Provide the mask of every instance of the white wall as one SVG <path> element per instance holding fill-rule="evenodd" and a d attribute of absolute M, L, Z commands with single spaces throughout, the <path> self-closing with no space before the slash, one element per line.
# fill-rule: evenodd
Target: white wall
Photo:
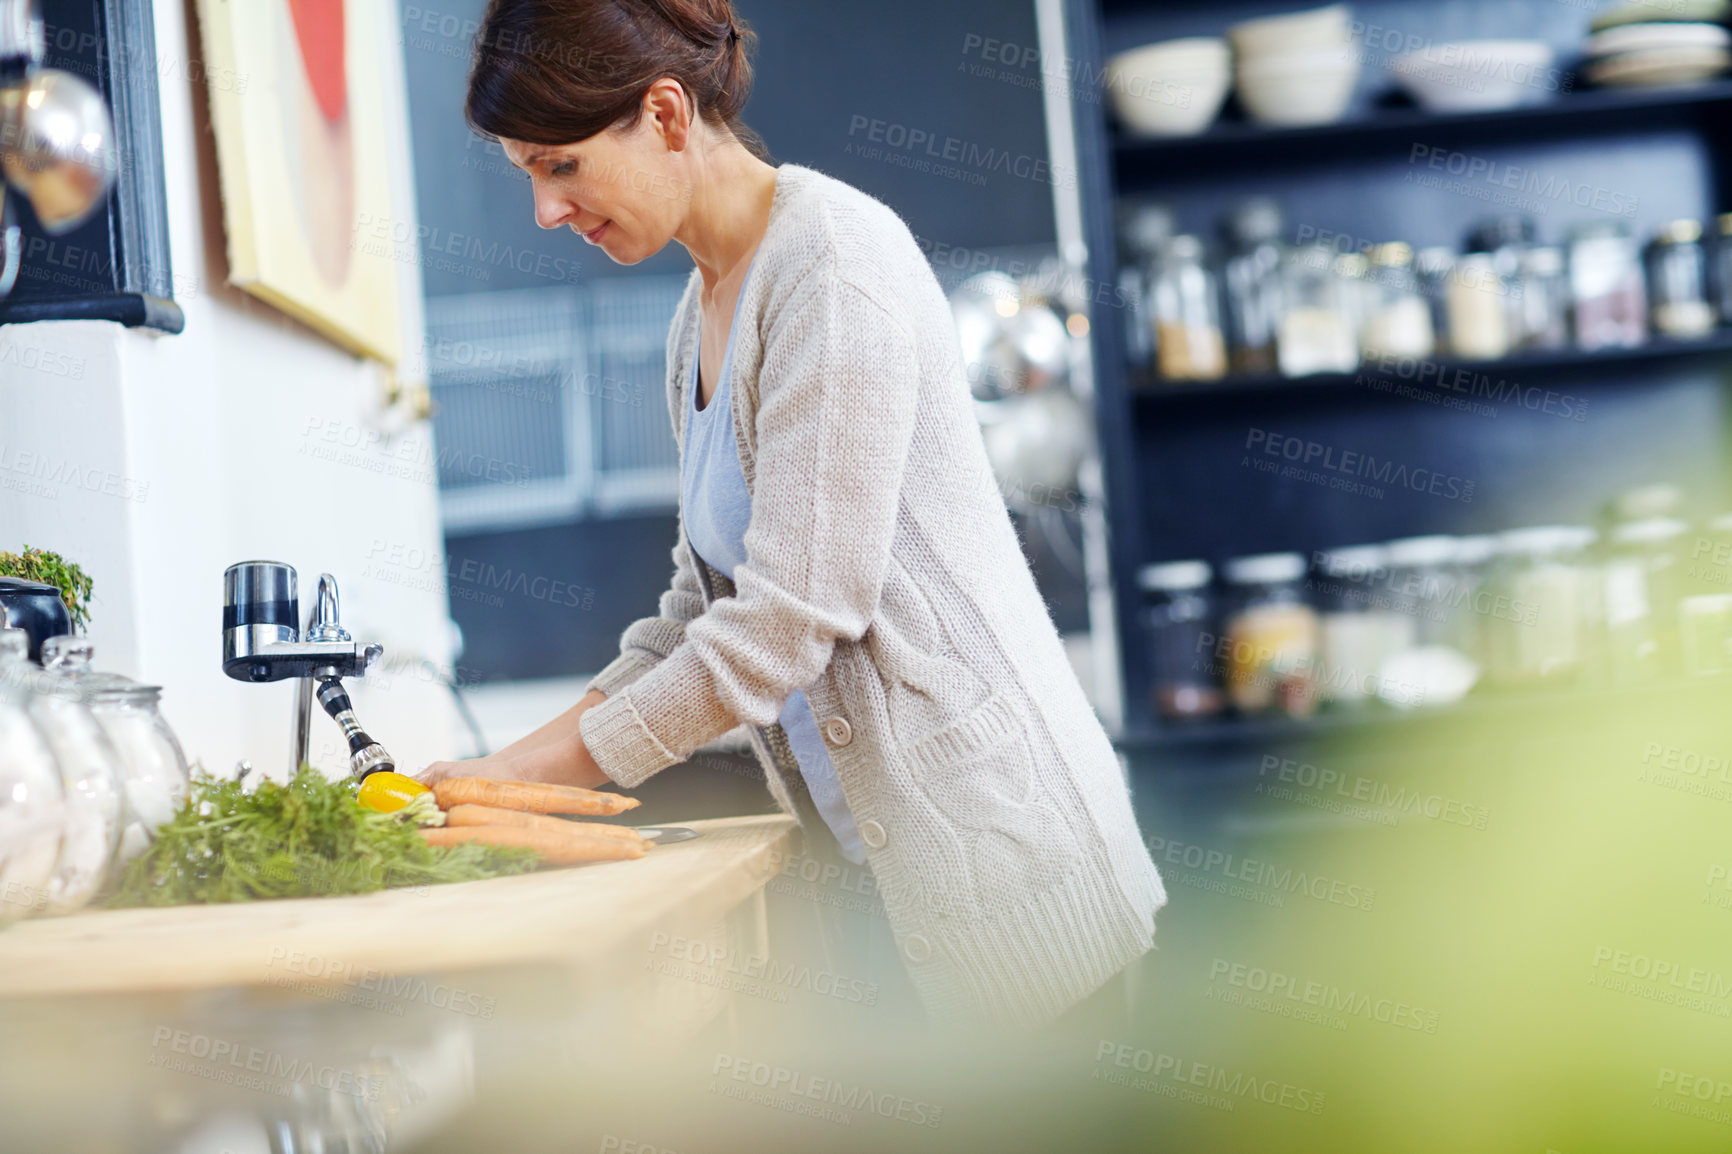
<path fill-rule="evenodd" d="M 381 372 L 223 283 L 222 216 L 202 90 L 186 80 L 187 69 L 164 69 L 161 90 L 165 168 L 177 298 L 186 314 L 186 332 L 175 337 L 88 321 L 0 327 L 0 550 L 29 544 L 59 551 L 88 568 L 97 583 L 91 630 L 100 665 L 164 686 L 164 709 L 191 756 L 222 772 L 243 757 L 276 774 L 287 768 L 291 685 L 252 686 L 226 679 L 220 669 L 221 573 L 230 562 L 252 558 L 283 560 L 300 569 L 303 613 L 320 571 L 334 572 L 342 586 L 344 622 L 358 638 L 386 644 L 387 661 L 417 656 L 448 666 L 451 656 L 430 426 L 384 408 Z M 408 767 L 453 755 L 453 713 L 446 692 L 426 674 L 388 669 L 353 688 L 361 722 Z M 397 149 L 391 160 L 401 220 L 415 219 L 401 57 L 384 59 Z M 184 0 L 155 0 L 157 49 L 162 60 L 202 59 Z M 405 348 L 423 346 L 419 270 L 405 262 Z M 314 720 L 314 763 L 337 772 L 347 756 L 333 723 L 321 715 Z M 392 21 L 386 43 L 397 45 L 395 5 L 378 5 L 379 19 Z M 53 476 L 76 478 L 69 484 L 42 480 L 43 461 Z"/>

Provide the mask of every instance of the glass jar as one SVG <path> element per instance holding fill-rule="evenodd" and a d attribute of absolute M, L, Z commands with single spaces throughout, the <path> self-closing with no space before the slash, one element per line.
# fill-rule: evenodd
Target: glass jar
<path fill-rule="evenodd" d="M 1441 352 L 1448 352 L 1448 310 L 1449 284 L 1456 258 L 1454 252 L 1446 247 L 1434 246 L 1419 250 L 1414 259 L 1414 268 L 1420 291 L 1428 306 L 1436 347 Z"/>
<path fill-rule="evenodd" d="M 1499 535 L 1499 558 L 1494 569 L 1492 604 L 1487 619 L 1491 634 L 1491 672 L 1501 681 L 1522 684 L 1579 680 L 1590 656 L 1589 636 L 1600 628 L 1599 602 L 1593 566 L 1587 552 L 1596 536 L 1592 530 L 1569 526 L 1543 526 L 1508 531 Z"/>
<path fill-rule="evenodd" d="M 140 854 L 183 802 L 189 789 L 188 765 L 177 738 L 159 711 L 160 687 L 143 685 L 121 675 L 97 672 L 90 667 L 94 651 L 88 641 L 63 636 L 43 644 L 44 663 L 50 675 L 59 678 L 79 692 L 118 753 L 123 772 L 125 805 L 118 857 L 122 863 Z"/>
<path fill-rule="evenodd" d="M 1314 244 L 1285 251 L 1280 278 L 1283 307 L 1276 343 L 1280 373 L 1290 377 L 1330 372 L 1352 372 L 1358 365 L 1357 333 L 1348 289 L 1335 273 L 1336 251 L 1326 244 Z"/>
<path fill-rule="evenodd" d="M 59 767 L 53 751 L 29 709 L 34 693 L 28 682 L 13 675 L 0 677 L 0 924 L 47 909 L 51 884 L 59 859 L 65 813 L 64 793 Z M 28 636 L 21 630 L 0 628 L 0 651 L 10 671 L 14 655 L 27 661 Z"/>
<path fill-rule="evenodd" d="M 1470 231 L 1466 241 L 1465 251 L 1470 254 L 1483 254 L 1489 257 L 1502 289 L 1500 301 L 1505 313 L 1505 326 L 1509 348 L 1522 347 L 1524 331 L 1524 291 L 1522 265 L 1536 238 L 1536 227 L 1534 219 L 1517 213 L 1483 221 Z"/>
<path fill-rule="evenodd" d="M 1225 347 L 1220 318 L 1218 292 L 1215 277 L 1204 265 L 1204 249 L 1201 240 L 1190 233 L 1174 236 L 1161 250 L 1151 285 L 1152 310 L 1155 324 L 1155 355 L 1158 375 L 1169 380 L 1214 380 L 1226 374 Z"/>
<path fill-rule="evenodd" d="M 47 888 L 47 913 L 67 913 L 88 905 L 108 880 L 121 830 L 123 804 L 119 756 L 77 691 L 27 660 L 27 643 L 9 638 L 0 642 L 0 671 L 10 680 L 34 688 L 28 709 L 57 761 L 65 806 L 60 853 Z M 53 638 L 44 643 L 44 652 L 69 638 Z"/>
<path fill-rule="evenodd" d="M 1456 538 L 1454 567 L 1459 584 L 1449 634 L 1451 645 L 1470 658 L 1483 669 L 1489 664 L 1489 615 L 1493 606 L 1488 594 L 1491 571 L 1499 547 L 1496 535 L 1482 534 Z"/>
<path fill-rule="evenodd" d="M 1429 306 L 1421 292 L 1418 279 L 1413 268 L 1412 248 L 1401 241 L 1378 245 L 1370 254 L 1370 271 L 1367 282 L 1367 315 L 1360 339 L 1362 355 L 1368 360 L 1387 358 L 1427 358 L 1435 353 L 1435 339 Z"/>
<path fill-rule="evenodd" d="M 1284 247 L 1279 240 L 1283 227 L 1281 207 L 1269 198 L 1257 198 L 1243 204 L 1224 221 L 1224 228 L 1230 248 L 1223 268 L 1230 367 L 1236 374 L 1271 373 L 1277 369 L 1277 334 L 1282 311 L 1280 269 Z"/>
<path fill-rule="evenodd" d="M 1277 553 L 1236 558 L 1225 567 L 1228 659 L 1227 676 L 1230 701 L 1241 713 L 1252 715 L 1273 713 L 1305 717 L 1315 710 L 1317 695 L 1315 676 L 1321 643 L 1319 615 L 1307 602 L 1303 585 L 1306 572 L 1305 558 L 1299 553 Z"/>
<path fill-rule="evenodd" d="M 1520 264 L 1519 323 L 1517 327 L 1517 347 L 1524 349 L 1561 349 L 1569 344 L 1569 289 L 1562 250 L 1554 246 L 1537 246 L 1523 251 Z"/>
<path fill-rule="evenodd" d="M 1464 360 L 1492 360 L 1507 356 L 1511 346 L 1509 318 L 1506 302 L 1509 291 L 1491 255 L 1484 253 L 1465 254 L 1454 263 L 1448 283 L 1448 336 L 1451 355 Z"/>
<path fill-rule="evenodd" d="M 1653 518 L 1621 524 L 1612 531 L 1609 553 L 1602 570 L 1606 649 L 1610 678 L 1615 686 L 1650 681 L 1680 668 L 1677 616 L 1685 567 L 1681 560 L 1690 526 L 1680 519 Z"/>
<path fill-rule="evenodd" d="M 1144 566 L 1136 575 L 1142 595 L 1142 623 L 1147 639 L 1152 685 L 1152 706 L 1157 717 L 1178 720 L 1215 716 L 1223 710 L 1225 700 L 1209 654 L 1209 639 L 1214 633 L 1214 605 L 1210 592 L 1211 568 L 1205 561 L 1189 560 Z"/>
<path fill-rule="evenodd" d="M 1569 232 L 1568 261 L 1576 344 L 1584 350 L 1640 346 L 1647 338 L 1646 290 L 1640 254 L 1628 228 L 1620 222 L 1600 221 L 1577 226 Z"/>
<path fill-rule="evenodd" d="M 1689 560 L 1684 567 L 1678 611 L 1681 667 L 1689 675 L 1711 675 L 1732 672 L 1732 512 L 1714 518 L 1696 534 L 1687 552 Z"/>
<path fill-rule="evenodd" d="M 1412 622 L 1392 610 L 1387 593 L 1388 570 L 1387 551 L 1380 545 L 1361 545 L 1320 552 L 1313 556 L 1312 594 L 1321 611 L 1321 668 L 1318 679 L 1320 700 L 1333 706 L 1358 706 L 1377 695 L 1379 671 L 1389 656 L 1411 645 Z"/>
<path fill-rule="evenodd" d="M 1418 646 L 1448 644 L 1453 635 L 1453 617 L 1460 583 L 1455 564 L 1458 547 L 1456 538 L 1442 535 L 1430 535 L 1392 541 L 1387 546 L 1390 594 L 1394 610 L 1413 621 L 1413 645 Z"/>
<path fill-rule="evenodd" d="M 1152 368 L 1154 345 L 1154 320 L 1150 290 L 1157 254 L 1173 234 L 1173 216 L 1171 210 L 1162 203 L 1121 202 L 1118 217 L 1121 264 L 1119 287 L 1121 298 L 1130 303 L 1134 316 L 1124 327 L 1128 362 L 1140 370 Z"/>
<path fill-rule="evenodd" d="M 1714 281 L 1717 299 L 1719 320 L 1721 324 L 1732 324 L 1732 213 L 1724 213 L 1717 218 L 1718 230 L 1714 254 Z"/>
<path fill-rule="evenodd" d="M 1716 316 L 1708 298 L 1708 271 L 1706 254 L 1701 242 L 1701 225 L 1695 220 L 1679 220 L 1670 223 L 1656 235 L 1645 254 L 1653 331 L 1661 335 L 1677 338 L 1702 337 L 1715 327 Z"/>

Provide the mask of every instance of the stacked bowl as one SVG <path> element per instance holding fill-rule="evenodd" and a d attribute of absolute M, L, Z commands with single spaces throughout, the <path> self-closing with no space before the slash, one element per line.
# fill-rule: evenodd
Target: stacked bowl
<path fill-rule="evenodd" d="M 1230 55 L 1226 42 L 1218 37 L 1193 37 L 1148 45 L 1114 55 L 1107 63 L 1106 80 L 1118 117 L 1133 132 L 1150 136 L 1182 136 L 1200 133 L 1214 121 L 1230 88 Z"/>
<path fill-rule="evenodd" d="M 1236 56 L 1237 91 L 1241 102 L 1252 119 L 1268 125 L 1296 126 L 1328 124 L 1339 120 L 1348 107 L 1361 70 L 1361 59 L 1352 34 L 1349 8 L 1343 3 L 1317 9 L 1249 20 L 1227 30 Z"/>
<path fill-rule="evenodd" d="M 1697 84 L 1723 73 L 1732 62 L 1732 38 L 1719 22 L 1732 15 L 1732 5 L 1723 0 L 1672 0 L 1662 9 L 1651 0 L 1621 6 L 1601 14 L 1593 23 L 1593 35 L 1586 41 L 1587 77 L 1598 86 L 1653 87 Z"/>

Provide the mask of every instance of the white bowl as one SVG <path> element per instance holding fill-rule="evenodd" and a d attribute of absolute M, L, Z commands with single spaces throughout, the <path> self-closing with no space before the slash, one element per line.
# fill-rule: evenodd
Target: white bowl
<path fill-rule="evenodd" d="M 1192 37 L 1149 44 L 1115 54 L 1107 62 L 1107 68 L 1143 76 L 1182 72 L 1225 70 L 1231 63 L 1231 52 L 1225 40 L 1218 37 Z"/>
<path fill-rule="evenodd" d="M 1186 136 L 1202 132 L 1216 119 L 1231 87 L 1230 77 L 1226 70 L 1209 73 L 1181 73 L 1158 76 L 1117 76 L 1109 65 L 1108 82 L 1116 113 L 1125 126 L 1135 134 L 1153 136 Z"/>
<path fill-rule="evenodd" d="M 1119 119 L 1134 133 L 1158 136 L 1179 136 L 1199 133 L 1213 123 L 1230 88 L 1229 49 L 1220 38 L 1189 38 L 1146 46 L 1115 55 L 1108 61 L 1105 80 Z"/>
<path fill-rule="evenodd" d="M 1724 48 L 1732 41 L 1732 36 L 1725 27 L 1715 24 L 1687 23 L 1655 23 L 1626 25 L 1606 30 L 1590 37 L 1583 48 L 1587 56 L 1597 58 L 1629 52 L 1659 49 L 1689 47 Z"/>
<path fill-rule="evenodd" d="M 1338 121 L 1349 106 L 1361 68 L 1357 54 L 1331 51 L 1269 56 L 1239 62 L 1237 90 L 1242 104 L 1253 119 L 1264 124 L 1282 126 L 1324 125 Z"/>
<path fill-rule="evenodd" d="M 1267 55 L 1331 49 L 1351 40 L 1350 10 L 1346 4 L 1334 4 L 1326 7 L 1253 19 L 1231 26 L 1226 32 L 1240 58 Z"/>
<path fill-rule="evenodd" d="M 1387 67 L 1406 91 L 1425 109 L 1438 112 L 1474 111 L 1507 108 L 1542 100 L 1559 91 L 1563 81 L 1552 69 L 1553 49 L 1544 41 L 1484 40 L 1439 44 L 1393 59 Z"/>

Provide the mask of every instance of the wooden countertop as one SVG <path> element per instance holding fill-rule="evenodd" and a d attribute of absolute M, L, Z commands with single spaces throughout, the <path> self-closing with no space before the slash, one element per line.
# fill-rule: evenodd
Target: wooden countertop
<path fill-rule="evenodd" d="M 795 822 L 783 814 L 688 822 L 705 836 L 653 849 L 645 858 L 473 882 L 351 896 L 150 909 L 105 910 L 17 923 L 0 931 L 0 997 L 55 994 L 191 989 L 268 984 L 324 966 L 404 974 L 541 963 L 580 967 L 673 920 L 722 916 L 761 889 L 782 866 Z"/>

